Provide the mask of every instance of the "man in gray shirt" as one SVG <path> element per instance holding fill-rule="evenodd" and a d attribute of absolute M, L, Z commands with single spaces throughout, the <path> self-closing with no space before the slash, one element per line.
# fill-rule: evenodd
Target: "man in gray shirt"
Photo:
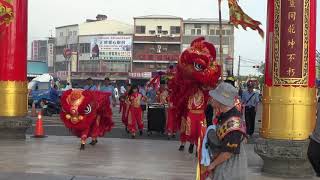
<path fill-rule="evenodd" d="M 317 177 L 320 177 L 320 113 L 319 115 L 320 108 L 319 101 L 318 104 L 318 111 L 316 126 L 314 131 L 310 137 L 310 142 L 308 150 L 308 157 L 317 175 Z"/>
<path fill-rule="evenodd" d="M 247 130 L 247 134 L 250 136 L 252 136 L 254 132 L 255 128 L 255 119 L 256 115 L 257 107 L 259 103 L 259 95 L 255 92 L 254 91 L 254 87 L 252 83 L 248 83 L 247 85 L 248 91 L 244 92 L 242 96 L 242 105 L 244 106 L 245 110 L 245 119 Z"/>

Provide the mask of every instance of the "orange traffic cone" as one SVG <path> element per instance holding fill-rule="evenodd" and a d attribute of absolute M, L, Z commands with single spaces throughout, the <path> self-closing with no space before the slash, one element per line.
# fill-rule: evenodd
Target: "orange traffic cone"
<path fill-rule="evenodd" d="M 32 137 L 37 138 L 42 138 L 46 137 L 44 134 L 43 123 L 42 119 L 42 115 L 40 111 L 38 114 L 38 119 L 36 123 L 34 134 L 34 136 Z"/>
<path fill-rule="evenodd" d="M 36 112 L 35 103 L 32 103 L 31 115 L 32 117 L 36 117 Z"/>

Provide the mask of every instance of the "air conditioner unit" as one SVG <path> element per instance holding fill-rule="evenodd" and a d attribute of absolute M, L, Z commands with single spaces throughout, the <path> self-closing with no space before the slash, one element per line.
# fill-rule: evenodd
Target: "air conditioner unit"
<path fill-rule="evenodd" d="M 176 36 L 174 34 L 170 34 L 170 37 L 174 38 Z"/>
<path fill-rule="evenodd" d="M 156 37 L 160 37 L 161 39 L 162 35 L 161 34 L 157 34 Z"/>

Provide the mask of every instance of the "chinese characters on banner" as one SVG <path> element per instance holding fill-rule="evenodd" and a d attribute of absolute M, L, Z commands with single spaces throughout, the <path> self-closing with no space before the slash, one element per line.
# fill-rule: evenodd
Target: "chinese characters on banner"
<path fill-rule="evenodd" d="M 54 44 L 52 43 L 48 43 L 47 51 L 48 53 L 48 67 L 53 67 L 54 65 L 54 53 L 53 48 L 54 50 Z"/>
<path fill-rule="evenodd" d="M 111 35 L 109 36 L 97 36 L 92 38 L 91 41 L 90 55 L 90 59 L 95 60 L 131 60 L 132 58 L 132 36 L 121 36 Z"/>
<path fill-rule="evenodd" d="M 280 56 L 280 78 L 302 78 L 303 54 L 303 16 L 302 16 L 304 9 L 304 1 L 300 0 L 281 0 L 281 14 L 282 18 L 281 25 L 281 30 L 280 45 L 281 49 Z M 284 18 L 288 18 L 285 21 Z"/>

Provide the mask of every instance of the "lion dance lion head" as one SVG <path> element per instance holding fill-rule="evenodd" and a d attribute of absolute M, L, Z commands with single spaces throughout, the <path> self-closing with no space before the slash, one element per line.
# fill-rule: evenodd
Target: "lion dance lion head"
<path fill-rule="evenodd" d="M 216 63 L 216 50 L 213 44 L 206 41 L 204 37 L 199 37 L 192 42 L 190 47 L 183 52 L 179 58 L 177 67 L 173 77 L 168 83 L 170 91 L 170 95 L 173 101 L 175 107 L 177 107 L 177 112 L 178 116 L 182 116 L 185 112 L 187 102 L 189 97 L 199 90 L 206 92 L 210 89 L 214 89 L 217 84 L 221 74 L 221 70 L 220 66 Z"/>
<path fill-rule="evenodd" d="M 96 109 L 94 101 L 92 101 L 93 98 L 91 93 L 89 91 L 77 90 L 67 90 L 63 95 L 61 99 L 61 103 L 62 109 L 61 118 L 65 123 L 68 128 L 72 127 L 73 128 L 77 126 L 80 126 L 90 124 L 95 118 L 95 109 Z"/>
<path fill-rule="evenodd" d="M 194 84 L 197 84 L 201 86 L 205 86 L 214 87 L 217 83 L 220 76 L 221 72 L 220 66 L 216 63 L 216 50 L 213 44 L 206 41 L 204 37 L 201 37 L 194 40 L 191 44 L 191 46 L 182 53 L 178 62 L 178 66 L 177 68 L 179 77 L 181 80 L 190 81 Z"/>

